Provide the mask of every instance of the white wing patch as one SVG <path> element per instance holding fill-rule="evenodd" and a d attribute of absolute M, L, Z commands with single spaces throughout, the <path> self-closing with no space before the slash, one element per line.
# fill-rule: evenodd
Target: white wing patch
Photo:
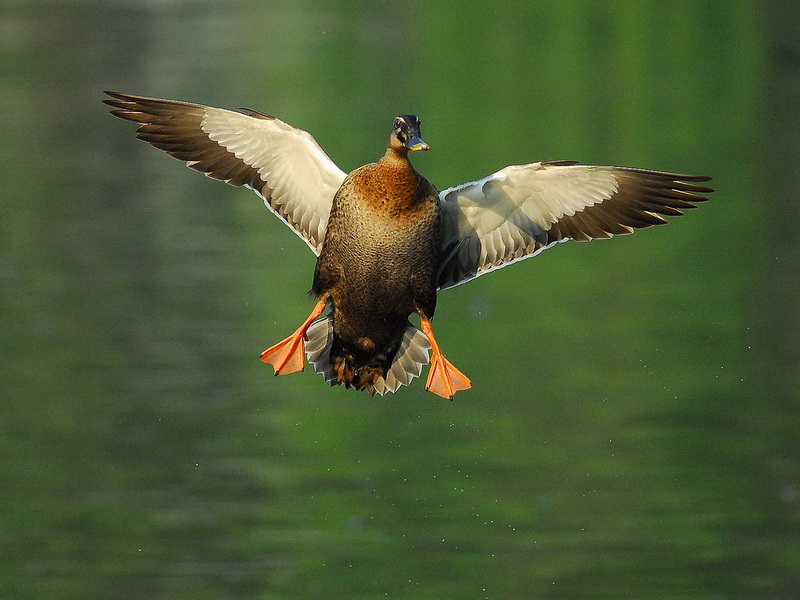
<path fill-rule="evenodd" d="M 693 203 L 707 199 L 697 193 L 709 193 L 712 189 L 689 182 L 708 181 L 706 177 L 690 176 L 620 167 L 581 165 L 569 162 L 541 162 L 506 167 L 488 177 L 442 191 L 439 196 L 443 214 L 442 260 L 439 281 L 440 290 L 454 286 L 495 269 L 535 255 L 558 242 L 572 239 L 587 240 L 632 232 L 634 228 L 666 223 L 659 215 L 680 215 L 681 209 L 694 208 Z"/>
<path fill-rule="evenodd" d="M 336 166 L 307 132 L 293 127 L 278 119 L 260 119 L 226 110 L 207 108 L 201 127 L 207 136 L 256 170 L 271 192 L 267 194 L 257 190 L 265 199 L 265 203 L 297 230 L 316 254 L 320 251 L 333 198 L 345 177 L 345 173 Z"/>

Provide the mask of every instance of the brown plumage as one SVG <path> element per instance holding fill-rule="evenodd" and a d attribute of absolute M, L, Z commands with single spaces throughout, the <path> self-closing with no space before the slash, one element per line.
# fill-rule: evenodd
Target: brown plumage
<path fill-rule="evenodd" d="M 433 317 L 436 303 L 438 256 L 441 239 L 441 217 L 436 188 L 414 170 L 407 156 L 410 149 L 428 149 L 419 139 L 418 121 L 409 114 L 397 118 L 385 155 L 378 162 L 358 168 L 348 176 L 334 197 L 323 248 L 316 266 L 312 291 L 317 298 L 331 300 L 333 307 L 333 337 L 331 360 L 337 382 L 358 389 L 373 389 L 377 380 L 385 376 L 393 360 L 409 322 L 407 316 L 416 311 L 429 319 Z"/>
<path fill-rule="evenodd" d="M 460 284 L 570 239 L 584 241 L 630 233 L 637 229 L 667 223 L 663 216 L 678 216 L 714 191 L 700 184 L 711 178 L 622 167 L 583 165 L 568 160 L 508 166 L 480 180 L 438 191 L 409 164 L 408 151 L 429 149 L 420 138 L 419 121 L 414 115 L 397 116 L 384 157 L 345 175 L 307 133 L 271 116 L 247 109 L 236 112 L 194 104 L 107 92 L 115 116 L 141 124 L 136 136 L 214 178 L 253 189 L 277 216 L 305 241 L 318 258 L 311 292 L 319 301 L 303 324 L 289 337 L 264 351 L 260 359 L 273 365 L 276 375 L 300 371 L 307 358 L 328 382 L 383 395 L 407 384 L 431 361 L 426 389 L 448 399 L 472 383 L 442 355 L 431 326 L 438 291 Z M 407 321 L 412 312 L 419 313 L 421 332 Z"/>

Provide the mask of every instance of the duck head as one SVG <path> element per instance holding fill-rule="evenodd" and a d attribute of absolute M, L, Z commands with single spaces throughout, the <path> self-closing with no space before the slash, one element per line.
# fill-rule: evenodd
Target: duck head
<path fill-rule="evenodd" d="M 400 115 L 395 118 L 392 132 L 390 138 L 389 147 L 404 152 L 412 151 L 429 150 L 430 146 L 421 139 L 420 134 L 420 119 L 415 115 L 405 114 Z"/>

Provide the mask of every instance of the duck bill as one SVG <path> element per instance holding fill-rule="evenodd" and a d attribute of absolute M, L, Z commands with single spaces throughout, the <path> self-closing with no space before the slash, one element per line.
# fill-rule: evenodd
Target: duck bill
<path fill-rule="evenodd" d="M 426 143 L 419 137 L 419 136 L 415 135 L 408 138 L 404 144 L 406 148 L 410 151 L 425 151 L 430 150 L 430 146 Z"/>

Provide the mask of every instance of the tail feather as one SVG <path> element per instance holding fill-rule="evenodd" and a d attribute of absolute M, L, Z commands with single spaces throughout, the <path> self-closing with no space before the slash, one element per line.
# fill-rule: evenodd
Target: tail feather
<path fill-rule="evenodd" d="M 402 341 L 391 366 L 385 377 L 379 379 L 374 383 L 375 391 L 383 396 L 386 392 L 394 392 L 401 387 L 410 383 L 414 378 L 419 377 L 424 366 L 429 363 L 429 352 L 431 347 L 426 336 L 417 328 L 409 324 L 404 333 Z"/>
<path fill-rule="evenodd" d="M 421 374 L 423 367 L 429 363 L 430 345 L 426 336 L 409 322 L 395 356 L 386 374 L 363 388 L 371 394 L 383 395 L 389 392 L 394 392 L 401 387 L 408 384 Z M 334 367 L 331 362 L 330 355 L 334 341 L 332 315 L 327 315 L 312 324 L 307 333 L 306 353 L 308 360 L 314 367 L 316 373 L 323 375 L 325 381 L 335 386 L 339 383 Z"/>
<path fill-rule="evenodd" d="M 305 347 L 307 359 L 313 366 L 316 373 L 323 375 L 325 381 L 334 385 L 336 380 L 335 374 L 329 358 L 333 340 L 333 329 L 332 316 L 329 314 L 314 322 L 308 329 L 307 334 L 308 338 Z"/>

